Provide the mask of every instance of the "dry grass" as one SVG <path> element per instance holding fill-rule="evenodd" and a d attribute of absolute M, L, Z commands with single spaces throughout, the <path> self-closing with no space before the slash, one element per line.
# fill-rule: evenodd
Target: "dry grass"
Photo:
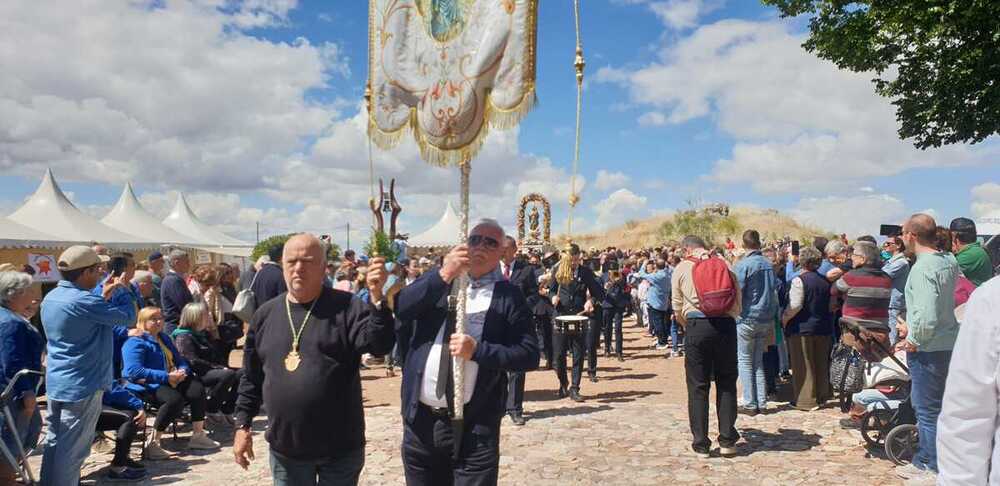
<path fill-rule="evenodd" d="M 673 216 L 659 216 L 643 220 L 631 221 L 603 232 L 578 235 L 573 239 L 583 248 L 605 248 L 611 246 L 619 248 L 639 248 L 663 245 L 671 242 L 663 238 L 660 233 L 660 228 L 664 222 L 673 222 Z M 801 224 L 791 217 L 770 209 L 733 208 L 731 214 L 739 223 L 739 231 L 735 234 L 723 234 L 722 238 L 729 237 L 738 242 L 742 232 L 752 228 L 760 232 L 762 237 L 768 240 L 778 239 L 787 235 L 793 239 L 806 241 L 817 235 L 825 235 L 831 232 Z M 557 241 L 564 241 L 562 235 L 558 235 Z"/>

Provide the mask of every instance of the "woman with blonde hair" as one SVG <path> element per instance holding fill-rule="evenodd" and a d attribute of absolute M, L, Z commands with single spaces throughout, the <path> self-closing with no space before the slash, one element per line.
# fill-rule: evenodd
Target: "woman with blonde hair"
<path fill-rule="evenodd" d="M 190 365 L 163 330 L 163 318 L 160 308 L 146 307 L 139 312 L 137 326 L 143 335 L 130 337 L 123 347 L 123 377 L 129 381 L 127 388 L 147 401 L 159 407 L 153 430 L 146 446 L 146 456 L 150 459 L 164 459 L 171 456 L 161 448 L 160 440 L 168 425 L 178 418 L 186 405 L 190 405 L 193 433 L 188 446 L 193 449 L 216 449 L 220 444 L 209 438 L 204 428 L 206 405 L 206 395 L 203 383 L 192 373 Z"/>
<path fill-rule="evenodd" d="M 201 302 L 194 302 L 183 307 L 178 327 L 171 335 L 179 352 L 190 365 L 195 374 L 208 390 L 206 403 L 207 419 L 215 425 L 233 425 L 231 416 L 235 409 L 235 402 L 239 377 L 237 371 L 227 367 L 218 344 L 218 327 L 206 304 Z"/>

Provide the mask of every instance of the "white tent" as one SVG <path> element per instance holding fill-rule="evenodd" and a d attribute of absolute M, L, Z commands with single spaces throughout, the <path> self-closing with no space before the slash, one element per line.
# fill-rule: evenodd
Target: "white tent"
<path fill-rule="evenodd" d="M 119 231 L 100 222 L 95 218 L 79 210 L 63 193 L 54 179 L 51 170 L 47 170 L 41 184 L 28 201 L 7 218 L 42 233 L 51 235 L 60 241 L 81 242 L 97 241 L 103 244 L 120 245 L 143 248 L 153 246 L 149 239 L 135 236 Z"/>
<path fill-rule="evenodd" d="M 449 201 L 439 221 L 428 229 L 418 235 L 411 237 L 407 240 L 407 245 L 411 247 L 439 247 L 456 245 L 459 241 L 459 236 L 461 228 L 461 222 L 459 217 Z"/>
<path fill-rule="evenodd" d="M 168 243 L 188 245 L 202 245 L 212 243 L 207 241 L 203 241 L 180 233 L 166 226 L 145 210 L 135 196 L 131 183 L 127 183 L 118 201 L 114 207 L 100 222 L 133 235 L 142 237 L 162 243 Z"/>
<path fill-rule="evenodd" d="M 976 227 L 978 235 L 993 236 L 1000 235 L 1000 210 L 991 214 L 978 219 L 976 222 Z"/>
<path fill-rule="evenodd" d="M 6 218 L 0 217 L 0 247 L 50 247 L 60 239 L 12 221 Z"/>
<path fill-rule="evenodd" d="M 226 246 L 249 247 L 253 245 L 229 236 L 201 221 L 193 212 L 189 206 L 183 194 L 179 194 L 175 207 L 162 223 L 166 226 L 180 233 L 196 240 L 201 241 L 207 246 Z"/>

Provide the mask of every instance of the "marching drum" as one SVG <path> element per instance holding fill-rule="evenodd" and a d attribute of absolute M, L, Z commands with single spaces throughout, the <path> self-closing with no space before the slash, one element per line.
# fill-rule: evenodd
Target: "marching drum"
<path fill-rule="evenodd" d="M 568 315 L 564 316 L 556 316 L 552 332 L 563 334 L 577 334 L 583 331 L 586 324 L 589 320 L 589 317 L 580 315 Z"/>

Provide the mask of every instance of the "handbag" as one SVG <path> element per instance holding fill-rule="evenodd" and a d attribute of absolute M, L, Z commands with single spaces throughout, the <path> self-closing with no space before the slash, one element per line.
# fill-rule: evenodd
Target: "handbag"
<path fill-rule="evenodd" d="M 865 368 L 866 362 L 856 350 L 841 343 L 837 343 L 831 355 L 830 372 L 830 382 L 835 392 L 851 394 L 859 392 L 864 389 L 865 381 Z"/>
<path fill-rule="evenodd" d="M 233 305 L 232 314 L 245 322 L 251 321 L 252 317 L 255 312 L 257 307 L 256 296 L 252 289 L 255 282 L 261 271 L 258 271 L 254 276 L 249 287 L 240 291 L 237 295 Z"/>

